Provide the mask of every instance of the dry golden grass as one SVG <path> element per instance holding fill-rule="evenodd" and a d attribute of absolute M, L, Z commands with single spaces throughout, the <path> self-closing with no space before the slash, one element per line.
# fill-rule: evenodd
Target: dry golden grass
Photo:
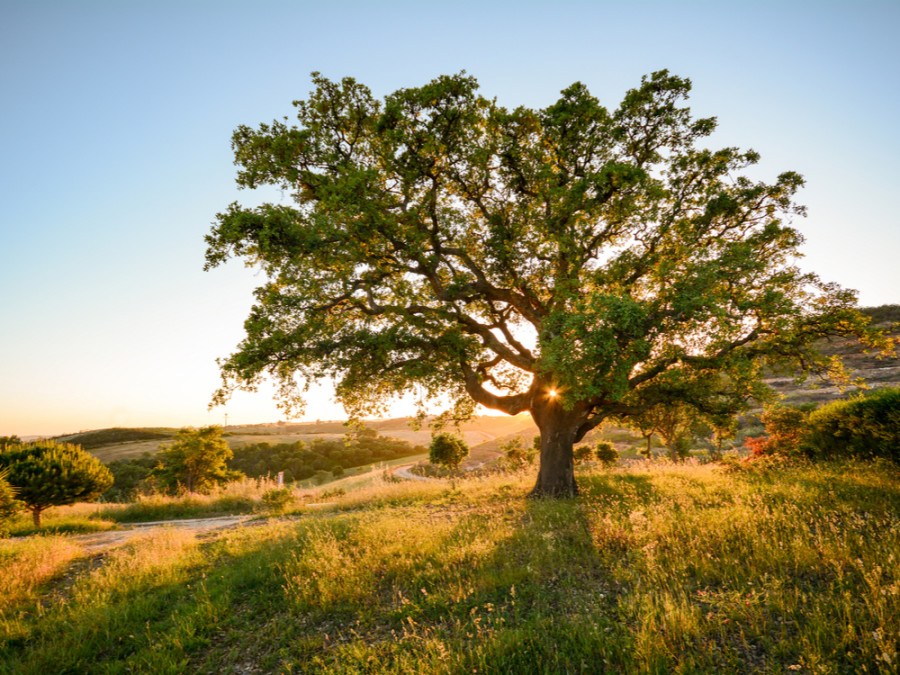
<path fill-rule="evenodd" d="M 33 536 L 25 540 L 0 540 L 0 616 L 4 616 L 4 610 L 14 605 L 22 603 L 37 596 L 42 585 L 63 573 L 72 562 L 84 553 L 81 546 L 62 535 Z"/>

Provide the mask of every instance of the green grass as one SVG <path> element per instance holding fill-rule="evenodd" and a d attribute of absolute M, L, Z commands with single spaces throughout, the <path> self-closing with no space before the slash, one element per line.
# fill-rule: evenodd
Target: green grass
<path fill-rule="evenodd" d="M 896 470 L 857 464 L 729 473 L 712 466 L 656 466 L 579 475 L 583 495 L 570 501 L 531 501 L 524 498 L 533 476 L 505 476 L 464 480 L 456 491 L 439 482 L 360 486 L 339 497 L 330 512 L 270 521 L 201 538 L 183 531 L 163 530 L 98 556 L 87 556 L 68 536 L 40 537 L 0 542 L 0 641 L 0 673 L 208 673 L 231 672 L 326 673 L 723 673 L 896 673 L 900 632 L 900 486 Z"/>
<path fill-rule="evenodd" d="M 110 530 L 118 528 L 117 523 L 108 518 L 89 517 L 76 515 L 57 515 L 56 517 L 44 518 L 40 528 L 35 528 L 31 515 L 20 515 L 11 522 L 9 534 L 15 537 L 28 536 L 36 534 L 83 534 Z"/>

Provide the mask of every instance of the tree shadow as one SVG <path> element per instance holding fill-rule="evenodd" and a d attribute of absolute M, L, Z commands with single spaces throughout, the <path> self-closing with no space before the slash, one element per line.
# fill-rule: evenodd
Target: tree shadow
<path fill-rule="evenodd" d="M 611 473 L 596 473 L 578 477 L 578 483 L 583 498 L 592 501 L 605 501 L 611 504 L 634 504 L 649 505 L 658 500 L 660 496 L 658 490 L 654 485 L 650 475 L 631 473 Z"/>

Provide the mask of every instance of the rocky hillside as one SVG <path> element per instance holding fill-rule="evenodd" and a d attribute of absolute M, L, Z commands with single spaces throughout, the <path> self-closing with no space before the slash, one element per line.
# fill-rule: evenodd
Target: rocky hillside
<path fill-rule="evenodd" d="M 857 342 L 845 339 L 837 339 L 820 346 L 826 354 L 840 356 L 851 372 L 854 378 L 861 378 L 870 389 L 885 386 L 900 386 L 900 357 L 884 358 L 866 354 Z M 848 396 L 859 389 L 855 387 L 844 391 L 827 382 L 823 382 L 812 376 L 800 384 L 794 375 L 782 375 L 765 380 L 771 387 L 784 397 L 784 403 L 794 405 L 811 402 L 822 403 Z M 874 325 L 887 331 L 890 336 L 900 339 L 900 305 L 886 305 L 872 308 L 863 308 L 863 312 L 871 317 Z"/>

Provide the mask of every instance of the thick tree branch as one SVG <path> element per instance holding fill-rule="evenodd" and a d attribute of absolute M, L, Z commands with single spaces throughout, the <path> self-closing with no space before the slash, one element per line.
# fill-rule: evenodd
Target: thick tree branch
<path fill-rule="evenodd" d="M 505 396 L 499 396 L 488 391 L 482 386 L 478 373 L 466 361 L 461 361 L 460 365 L 464 378 L 464 383 L 467 393 L 478 403 L 486 407 L 504 412 L 511 415 L 515 415 L 529 410 L 532 396 L 530 392 Z"/>

